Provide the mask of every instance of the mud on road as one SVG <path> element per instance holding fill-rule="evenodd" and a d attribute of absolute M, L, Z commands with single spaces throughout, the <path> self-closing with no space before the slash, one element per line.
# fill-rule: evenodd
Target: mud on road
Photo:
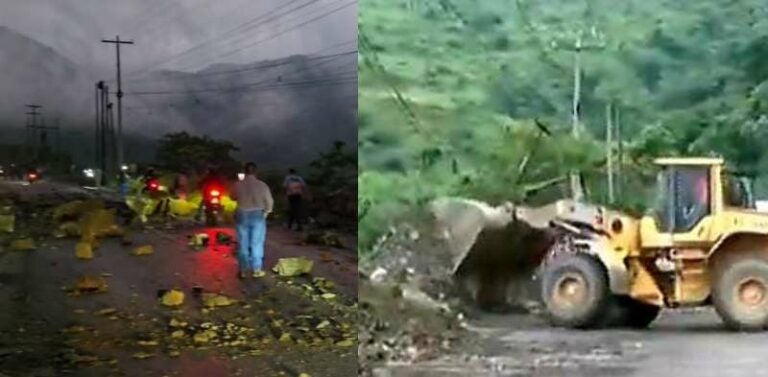
<path fill-rule="evenodd" d="M 530 315 L 485 315 L 469 322 L 469 332 L 477 336 L 476 353 L 456 353 L 423 363 L 407 365 L 392 365 L 374 370 L 374 376 L 410 377 L 529 376 L 552 377 L 665 376 L 688 377 L 727 377 L 767 375 L 765 356 L 768 351 L 768 333 L 735 333 L 725 329 L 716 313 L 711 308 L 664 310 L 661 316 L 648 330 L 570 330 L 549 327 L 542 318 Z"/>
<path fill-rule="evenodd" d="M 445 205 L 442 218 L 450 220 L 437 234 L 448 234 L 448 244 L 432 241 L 427 233 L 404 228 L 392 234 L 375 258 L 360 265 L 365 271 L 361 284 L 360 300 L 363 311 L 370 314 L 367 325 L 361 328 L 360 346 L 363 351 L 364 372 L 376 377 L 563 376 L 607 377 L 612 376 L 672 376 L 679 377 L 768 375 L 764 356 L 768 350 L 768 334 L 735 333 L 727 330 L 711 308 L 664 310 L 658 320 L 647 330 L 608 329 L 602 330 L 571 330 L 551 327 L 541 316 L 530 314 L 491 314 L 477 311 L 470 303 L 479 303 L 483 295 L 462 294 L 461 270 L 468 262 L 481 278 L 489 271 L 509 277 L 510 270 L 493 269 L 496 265 L 525 266 L 505 254 L 509 251 L 536 256 L 538 252 L 526 253 L 536 242 L 520 234 L 531 234 L 525 229 L 515 228 L 503 206 L 495 208 L 471 201 L 457 201 L 458 205 Z M 506 301 L 525 296 L 535 300 L 536 289 L 508 290 L 505 281 L 487 280 L 486 287 L 503 287 L 486 291 Z M 501 237 L 488 237 L 490 248 L 475 248 L 483 243 L 481 230 L 490 227 L 501 232 Z M 383 318 L 391 323 L 390 327 L 378 326 Z M 456 276 L 450 269 L 462 261 Z M 381 314 L 396 313 L 397 319 Z M 422 294 L 405 294 L 410 289 Z M 443 332 L 433 328 L 442 326 Z M 516 236 L 505 237 L 505 232 Z"/>

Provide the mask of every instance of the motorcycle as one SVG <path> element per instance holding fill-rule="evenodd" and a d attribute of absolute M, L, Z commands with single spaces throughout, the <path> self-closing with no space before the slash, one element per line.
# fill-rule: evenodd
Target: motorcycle
<path fill-rule="evenodd" d="M 159 191 L 160 184 L 158 178 L 149 178 L 145 180 L 145 183 L 144 192 L 149 193 L 154 193 Z"/>
<path fill-rule="evenodd" d="M 205 217 L 205 221 L 207 226 L 216 226 L 219 221 L 219 216 L 222 210 L 221 197 L 222 194 L 220 189 L 213 188 L 209 189 L 203 200 L 204 209 Z"/>
<path fill-rule="evenodd" d="M 39 180 L 39 173 L 35 170 L 30 170 L 26 175 L 26 179 L 29 184 L 31 184 Z"/>

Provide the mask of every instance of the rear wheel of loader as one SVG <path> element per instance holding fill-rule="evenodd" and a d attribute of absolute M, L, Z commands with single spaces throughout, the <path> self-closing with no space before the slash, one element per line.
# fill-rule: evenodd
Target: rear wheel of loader
<path fill-rule="evenodd" d="M 547 263 L 542 272 L 542 299 L 550 320 L 554 325 L 577 328 L 583 328 L 598 327 L 603 320 L 609 308 L 610 295 L 607 275 L 603 266 L 596 258 L 585 254 L 562 254 Z"/>
<path fill-rule="evenodd" d="M 728 327 L 737 330 L 762 330 L 768 327 L 768 261 L 757 256 L 736 261 L 722 268 L 716 278 L 713 285 L 712 300 L 716 310 Z"/>

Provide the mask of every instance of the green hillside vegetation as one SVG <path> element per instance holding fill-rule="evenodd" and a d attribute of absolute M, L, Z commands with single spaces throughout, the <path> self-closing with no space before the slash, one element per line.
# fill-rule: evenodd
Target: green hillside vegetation
<path fill-rule="evenodd" d="M 592 201 L 605 202 L 606 106 L 611 103 L 621 125 L 622 147 L 620 194 L 614 206 L 642 210 L 653 181 L 651 159 L 663 155 L 721 155 L 741 171 L 755 175 L 758 197 L 768 192 L 768 63 L 768 3 L 756 0 L 727 1 L 701 0 L 570 0 L 365 0 L 360 3 L 359 164 L 360 251 L 366 251 L 390 226 L 415 215 L 421 205 L 437 195 L 463 195 L 496 202 L 503 200 L 545 202 L 567 193 L 559 188 L 532 195 L 528 189 L 575 169 L 584 170 Z M 582 51 L 581 139 L 571 137 L 571 107 L 575 53 L 571 50 L 579 36 L 585 45 L 598 47 Z M 544 137 L 534 119 L 551 131 Z"/>

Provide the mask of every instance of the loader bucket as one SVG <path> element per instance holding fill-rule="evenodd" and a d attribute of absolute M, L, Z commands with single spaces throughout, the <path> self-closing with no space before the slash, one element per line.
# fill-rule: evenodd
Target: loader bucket
<path fill-rule="evenodd" d="M 531 288 L 533 275 L 555 239 L 555 233 L 548 223 L 557 217 L 559 208 L 555 203 L 540 208 L 517 207 L 509 203 L 494 207 L 482 202 L 457 198 L 440 198 L 430 205 L 435 224 L 435 236 L 443 241 L 452 267 L 453 276 L 462 296 L 484 309 L 508 308 L 511 302 L 519 303 Z"/>

